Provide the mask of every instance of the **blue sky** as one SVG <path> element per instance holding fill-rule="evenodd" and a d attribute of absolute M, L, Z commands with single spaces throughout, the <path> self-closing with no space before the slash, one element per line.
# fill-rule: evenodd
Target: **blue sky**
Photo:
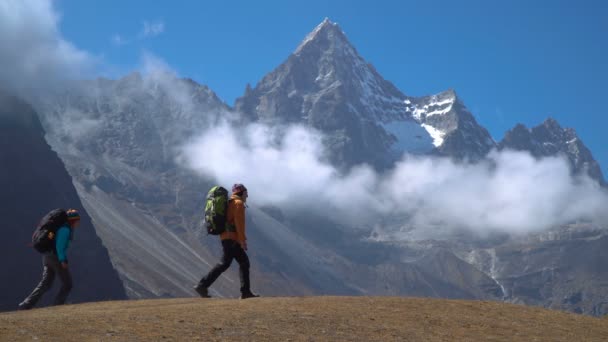
<path fill-rule="evenodd" d="M 544 1 L 440 0 L 417 1 L 224 1 L 56 0 L 55 5 L 62 17 L 59 26 L 63 36 L 79 48 L 101 57 L 105 64 L 114 66 L 109 73 L 116 78 L 139 67 L 144 53 L 149 52 L 161 58 L 182 76 L 207 85 L 231 106 L 248 83 L 254 84 L 286 59 L 308 33 L 326 17 L 338 23 L 362 56 L 384 76 L 406 94 L 413 96 L 428 95 L 453 87 L 481 124 L 488 128 L 495 139 L 500 140 L 508 129 L 520 122 L 528 126 L 539 125 L 548 115 L 556 118 L 563 126 L 575 128 L 608 175 L 608 153 L 606 95 L 608 88 L 608 1 Z"/>

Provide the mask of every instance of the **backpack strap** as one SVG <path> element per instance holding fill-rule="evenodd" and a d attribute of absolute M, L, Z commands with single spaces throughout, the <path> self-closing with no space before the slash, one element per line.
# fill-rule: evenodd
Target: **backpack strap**
<path fill-rule="evenodd" d="M 228 202 L 226 210 L 226 231 L 229 232 L 236 232 L 236 228 L 233 224 L 228 222 L 228 216 L 227 218 L 228 208 L 231 202 L 235 202 L 234 201 L 233 197 L 228 200 Z"/>

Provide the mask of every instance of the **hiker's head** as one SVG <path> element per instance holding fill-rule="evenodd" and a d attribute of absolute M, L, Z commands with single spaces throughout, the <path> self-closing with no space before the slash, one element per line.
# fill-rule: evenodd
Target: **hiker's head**
<path fill-rule="evenodd" d="M 75 228 L 79 226 L 80 222 L 80 216 L 79 212 L 75 209 L 69 209 L 68 211 L 67 209 L 68 222 L 71 228 Z"/>
<path fill-rule="evenodd" d="M 249 196 L 248 195 L 247 189 L 243 184 L 237 183 L 233 185 L 232 190 L 233 195 L 236 195 L 244 199 L 245 199 Z"/>

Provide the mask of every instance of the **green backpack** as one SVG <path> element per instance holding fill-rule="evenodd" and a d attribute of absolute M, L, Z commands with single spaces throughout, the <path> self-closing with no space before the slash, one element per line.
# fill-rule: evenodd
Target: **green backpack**
<path fill-rule="evenodd" d="M 229 198 L 228 197 L 228 191 L 224 188 L 220 186 L 214 186 L 209 191 L 206 199 L 205 212 L 205 224 L 208 234 L 214 235 L 218 235 L 226 231 L 226 217 Z"/>

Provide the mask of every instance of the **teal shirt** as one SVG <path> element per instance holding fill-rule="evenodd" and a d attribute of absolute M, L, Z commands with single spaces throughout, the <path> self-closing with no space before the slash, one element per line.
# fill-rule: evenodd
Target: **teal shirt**
<path fill-rule="evenodd" d="M 71 229 L 65 225 L 58 229 L 56 236 L 56 249 L 57 255 L 59 262 L 64 263 L 62 262 L 67 262 L 67 256 L 66 252 L 70 245 Z"/>

